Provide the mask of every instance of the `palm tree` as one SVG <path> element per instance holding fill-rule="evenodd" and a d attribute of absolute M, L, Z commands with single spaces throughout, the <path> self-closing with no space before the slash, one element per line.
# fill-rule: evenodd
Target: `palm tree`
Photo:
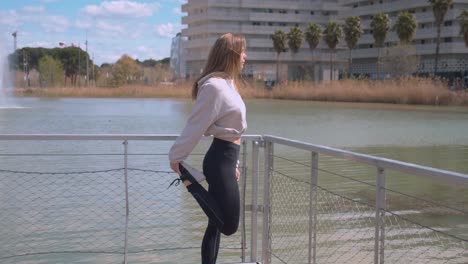
<path fill-rule="evenodd" d="M 452 4 L 453 0 L 428 0 L 431 5 L 437 28 L 436 50 L 435 59 L 434 72 L 434 76 L 436 76 L 438 68 L 439 53 L 440 45 L 440 36 L 442 23 L 444 22 L 444 18 L 449 8 Z"/>
<path fill-rule="evenodd" d="M 352 16 L 345 19 L 345 23 L 343 27 L 344 34 L 346 43 L 349 50 L 349 66 L 348 73 L 351 74 L 352 56 L 352 49 L 354 49 L 357 44 L 363 33 L 363 31 L 360 18 L 357 16 Z"/>
<path fill-rule="evenodd" d="M 286 43 L 287 37 L 286 33 L 282 30 L 276 30 L 272 36 L 273 44 L 273 46 L 277 54 L 276 76 L 276 82 L 280 81 L 279 80 L 279 59 L 280 53 L 285 51 L 286 49 Z"/>
<path fill-rule="evenodd" d="M 294 59 L 294 56 L 299 50 L 302 45 L 303 39 L 303 34 L 302 30 L 298 27 L 294 27 L 292 28 L 291 28 L 287 35 L 288 41 L 288 46 L 292 53 Z M 297 79 L 298 76 L 295 74 L 292 75 L 293 79 Z M 295 73 L 295 68 L 294 71 Z"/>
<path fill-rule="evenodd" d="M 309 45 L 309 47 L 312 52 L 312 58 L 314 61 L 314 51 L 317 47 L 322 37 L 322 29 L 320 25 L 318 24 L 310 23 L 307 28 L 305 34 L 305 39 Z M 314 80 L 316 80 L 315 75 L 315 60 L 313 63 Z"/>
<path fill-rule="evenodd" d="M 464 37 L 465 45 L 467 48 L 468 46 L 468 9 L 466 9 L 461 12 L 461 13 L 457 18 L 458 22 L 459 20 L 460 30 L 460 35 Z"/>
<path fill-rule="evenodd" d="M 378 68 L 377 66 L 378 75 L 380 75 L 380 59 L 381 49 L 383 46 L 389 30 L 390 28 L 390 20 L 388 14 L 383 13 L 379 13 L 374 15 L 371 21 L 370 26 L 374 39 L 376 48 L 377 46 L 378 48 L 378 57 L 377 62 Z"/>
<path fill-rule="evenodd" d="M 413 14 L 410 13 L 406 11 L 398 14 L 397 20 L 393 28 L 394 28 L 399 39 L 402 44 L 409 44 L 413 39 L 417 26 L 417 22 Z"/>
<path fill-rule="evenodd" d="M 303 33 L 301 29 L 297 27 L 292 27 L 294 28 L 291 28 L 287 35 L 288 42 L 288 46 L 293 53 L 297 53 L 300 48 L 302 44 L 303 38 Z"/>
<path fill-rule="evenodd" d="M 329 21 L 325 26 L 323 33 L 323 38 L 327 45 L 332 51 L 331 53 L 330 51 L 330 80 L 334 79 L 333 78 L 333 58 L 332 56 L 335 51 L 337 44 L 338 46 L 339 40 L 342 38 L 343 32 L 342 28 L 337 22 L 333 21 Z"/>
<path fill-rule="evenodd" d="M 399 13 L 396 21 L 393 27 L 400 41 L 399 45 L 393 48 L 392 49 L 395 54 L 391 57 L 385 57 L 386 63 L 388 68 L 393 69 L 393 73 L 399 76 L 406 76 L 411 74 L 417 70 L 417 66 L 419 63 L 419 56 L 416 55 L 416 49 L 409 44 L 412 42 L 417 26 L 417 22 L 413 14 L 406 11 Z"/>

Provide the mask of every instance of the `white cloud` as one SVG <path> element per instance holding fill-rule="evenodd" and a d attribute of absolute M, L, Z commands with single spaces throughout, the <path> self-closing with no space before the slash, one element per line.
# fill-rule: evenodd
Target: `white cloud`
<path fill-rule="evenodd" d="M 174 13 L 178 15 L 182 15 L 182 12 L 180 7 L 177 7 L 173 8 L 173 13 Z"/>
<path fill-rule="evenodd" d="M 67 18 L 66 18 L 62 16 L 44 16 L 39 21 L 40 25 L 48 32 L 65 32 L 68 28 L 70 25 L 70 23 Z"/>
<path fill-rule="evenodd" d="M 100 20 L 95 23 L 94 27 L 96 30 L 96 34 L 100 37 L 121 37 L 126 36 L 126 29 L 124 25 L 119 24 L 115 23 L 111 23 L 104 21 Z"/>
<path fill-rule="evenodd" d="M 166 23 L 168 24 L 161 24 L 157 26 L 156 27 L 156 31 L 159 36 L 161 36 L 171 38 L 175 36 L 176 36 L 177 32 L 178 34 L 182 28 L 182 25 L 180 24 Z"/>
<path fill-rule="evenodd" d="M 135 18 L 152 16 L 154 12 L 158 11 L 160 7 L 160 3 L 140 3 L 124 0 L 119 1 L 106 1 L 98 5 L 89 5 L 80 10 L 81 13 L 85 15 L 97 17 L 112 17 L 116 16 L 121 17 L 130 17 Z"/>
<path fill-rule="evenodd" d="M 17 27 L 22 24 L 20 20 L 20 17 L 16 10 L 0 10 L 0 25 L 4 25 L 12 27 Z"/>
<path fill-rule="evenodd" d="M 24 6 L 23 9 L 24 11 L 29 12 L 41 12 L 45 11 L 45 10 L 44 6 Z"/>
<path fill-rule="evenodd" d="M 48 3 L 57 2 L 60 0 L 35 0 L 43 3 Z"/>

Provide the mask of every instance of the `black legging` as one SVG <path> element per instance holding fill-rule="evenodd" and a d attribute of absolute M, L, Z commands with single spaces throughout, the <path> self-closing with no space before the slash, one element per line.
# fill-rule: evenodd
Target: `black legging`
<path fill-rule="evenodd" d="M 237 231 L 239 223 L 240 203 L 238 184 L 236 178 L 236 166 L 239 155 L 240 146 L 234 143 L 215 138 L 205 156 L 203 163 L 203 171 L 209 186 L 207 191 L 198 183 L 191 184 L 187 188 L 199 204 L 208 217 L 208 225 L 203 239 L 201 252 L 202 256 L 202 264 L 215 264 L 218 254 L 220 239 L 220 233 L 227 235 L 232 235 Z"/>

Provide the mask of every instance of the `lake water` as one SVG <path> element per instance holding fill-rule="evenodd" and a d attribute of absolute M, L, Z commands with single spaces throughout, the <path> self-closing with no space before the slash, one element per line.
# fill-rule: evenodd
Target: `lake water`
<path fill-rule="evenodd" d="M 468 174 L 468 108 L 449 107 L 386 105 L 260 100 L 247 100 L 248 134 L 268 134 L 375 155 Z M 0 109 L 0 134 L 178 134 L 183 127 L 192 107 L 192 102 L 185 100 L 163 99 L 63 99 L 16 98 L 18 108 Z M 0 162 L 2 169 L 29 171 L 82 171 L 86 163 L 86 170 L 114 169 L 122 167 L 120 158 L 93 156 L 93 162 L 86 158 L 70 156 L 68 162 L 54 158 L 37 156 L 24 158 L 18 167 L 18 158 L 5 155 Z M 76 152 L 93 154 L 122 152 L 121 143 L 109 148 L 107 143 L 84 143 L 80 142 L 65 146 L 60 143 L 40 142 L 0 142 L 0 154 L 41 153 L 42 148 L 57 154 Z M 468 208 L 466 193 L 459 195 L 452 190 L 430 184 L 413 183 L 397 175 L 398 180 L 389 180 L 389 185 L 423 195 L 429 190 L 447 201 L 460 196 L 459 206 Z M 145 244 L 142 249 L 134 249 L 139 252 L 152 247 L 157 239 L 150 239 L 148 233 L 158 236 L 155 230 L 167 225 L 176 229 L 178 221 L 167 219 L 163 221 L 151 215 L 152 193 L 139 193 L 141 200 L 146 207 L 138 207 L 133 210 L 148 215 L 150 220 L 142 217 L 138 220 L 160 222 L 150 232 L 133 238 L 141 244 Z M 136 143 L 139 152 L 149 154 L 132 157 L 129 162 L 131 167 L 146 169 L 158 167 L 168 170 L 165 151 L 157 151 L 154 144 Z M 36 184 L 51 186 L 61 183 L 70 185 L 67 175 L 35 183 L 36 176 L 20 175 L 25 182 L 18 181 L 19 188 L 27 187 L 31 191 Z M 157 189 L 163 194 L 157 199 L 164 199 L 167 185 L 165 180 L 163 189 L 158 185 L 147 185 L 153 179 L 146 174 L 133 186 L 136 190 Z M 187 211 L 193 205 L 180 202 L 191 198 L 183 191 L 168 202 L 174 210 Z M 203 224 L 189 228 L 192 234 L 184 238 L 191 242 L 194 253 L 203 231 Z M 25 263 L 71 263 L 73 257 L 54 256 L 41 262 L 25 257 Z M 111 233 L 102 236 L 103 248 L 110 252 L 121 250 L 119 244 L 111 245 L 106 242 L 112 236 L 120 242 L 121 236 Z M 72 186 L 78 186 L 87 195 L 93 196 L 104 189 L 72 181 Z M 467 237 L 466 216 L 459 218 L 450 218 L 457 230 Z M 153 263 L 155 255 L 134 256 L 134 263 Z M 97 185 L 104 184 L 96 176 L 79 174 L 78 178 L 82 176 Z M 364 169 L 349 167 L 345 168 L 351 175 L 364 173 Z M 180 261 L 169 262 L 162 253 L 156 255 L 160 260 L 155 263 L 184 263 Z M 74 263 L 93 263 L 95 255 L 91 254 L 88 260 L 81 258 Z M 327 163 L 330 168 L 343 169 L 335 161 Z M 112 255 L 106 256 L 100 262 L 114 263 Z M 236 259 L 237 252 L 227 254 L 226 259 Z M 121 190 L 121 184 L 111 184 L 113 190 Z M 104 177 L 113 178 L 113 172 L 104 172 Z M 204 219 L 198 210 L 193 218 Z M 86 245 L 87 241 L 82 237 L 79 245 Z M 26 206 L 32 212 L 36 204 Z M 440 217 L 434 217 L 432 222 L 442 221 Z M 31 251 L 40 251 L 32 243 Z M 54 238 L 53 243 L 61 243 L 60 238 Z M 12 186 L 3 185 L 1 190 L 6 190 Z M 18 197 L 16 203 L 27 203 Z M 180 221 L 191 216 L 183 214 Z M 38 244 L 45 237 L 35 239 Z M 1 250 L 7 255 L 9 248 Z M 5 230 L 3 236 L 12 234 Z M 43 218 L 50 222 L 50 215 Z M 8 226 L 0 226 L 4 229 L 12 228 Z M 101 188 L 111 188 L 105 184 Z M 61 203 L 55 200 L 54 205 Z"/>

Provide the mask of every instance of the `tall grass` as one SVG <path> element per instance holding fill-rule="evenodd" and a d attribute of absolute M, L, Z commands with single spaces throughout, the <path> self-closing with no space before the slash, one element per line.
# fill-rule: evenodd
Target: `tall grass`
<path fill-rule="evenodd" d="M 343 80 L 317 84 L 309 82 L 292 82 L 275 86 L 270 90 L 266 89 L 261 83 L 245 82 L 240 86 L 240 93 L 245 99 L 257 98 L 324 101 L 347 102 L 357 102 L 403 104 L 442 105 L 459 105 L 468 106 L 468 91 L 450 91 L 444 82 L 426 78 L 411 78 L 407 79 L 375 81 L 365 80 Z M 45 88 L 20 88 L 16 90 L 16 96 L 61 97 L 92 97 L 101 98 L 105 97 L 122 98 L 190 98 L 192 82 L 187 82 L 173 84 L 162 83 L 157 86 L 124 86 L 116 88 L 89 87 Z"/>
<path fill-rule="evenodd" d="M 347 102 L 389 103 L 392 104 L 411 104 L 434 105 L 463 105 L 468 106 L 468 91 L 450 91 L 445 83 L 439 80 L 434 80 L 426 78 L 407 78 L 409 79 L 375 81 L 365 80 L 343 80 L 317 84 L 318 85 L 308 82 L 288 82 L 290 83 L 275 86 L 271 91 L 264 89 L 252 88 L 255 86 L 249 85 L 243 87 L 241 93 L 248 98 L 264 98 L 281 99 L 304 100 Z"/>

